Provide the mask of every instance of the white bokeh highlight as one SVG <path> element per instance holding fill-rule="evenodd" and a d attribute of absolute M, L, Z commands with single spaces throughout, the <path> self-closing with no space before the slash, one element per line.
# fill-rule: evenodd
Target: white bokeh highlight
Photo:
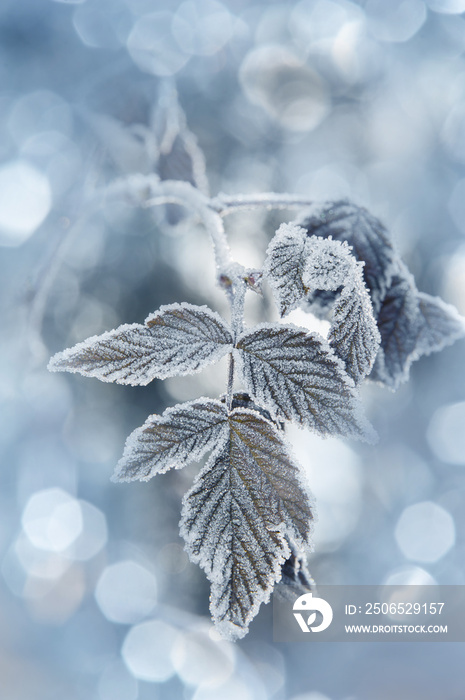
<path fill-rule="evenodd" d="M 30 541 L 36 548 L 53 552 L 62 552 L 66 550 L 72 545 L 82 532 L 83 527 L 82 512 L 78 501 L 60 488 L 52 488 L 36 492 L 29 500 L 23 512 L 22 519 L 23 530 Z"/>
<path fill-rule="evenodd" d="M 191 54 L 210 56 L 214 54 L 222 48 L 230 39 L 233 31 L 233 19 L 224 5 L 214 0 L 188 0 L 181 4 L 173 18 L 171 30 L 175 39 L 182 51 Z"/>
<path fill-rule="evenodd" d="M 435 12 L 443 14 L 460 14 L 465 12 L 465 0 L 426 0 L 426 3 L 429 8 Z"/>
<path fill-rule="evenodd" d="M 124 560 L 106 567 L 98 580 L 95 592 L 96 600 L 103 614 L 109 621 L 125 624 L 135 624 L 152 612 L 157 602 L 157 582 L 155 576 L 144 567 L 134 561 Z"/>
<path fill-rule="evenodd" d="M 171 658 L 173 665 L 182 681 L 189 685 L 215 687 L 222 686 L 230 677 L 235 667 L 235 657 L 233 645 L 225 641 L 213 641 L 206 630 L 199 629 L 186 632 L 178 637 L 173 647 Z"/>
<path fill-rule="evenodd" d="M 317 551 L 335 551 L 356 527 L 360 515 L 362 486 L 362 472 L 356 453 L 336 438 L 323 439 L 315 435 L 303 432 L 295 426 L 289 425 L 287 434 L 297 458 L 301 465 L 315 498 L 317 519 L 313 539 Z"/>
<path fill-rule="evenodd" d="M 406 558 L 415 561 L 433 563 L 442 558 L 453 546 L 455 542 L 455 527 L 453 519 L 449 512 L 439 505 L 430 501 L 425 501 L 407 507 L 402 513 L 398 521 L 395 531 L 395 538 L 400 549 Z"/>
<path fill-rule="evenodd" d="M 42 223 L 50 212 L 52 201 L 51 188 L 48 178 L 25 160 L 15 160 L 5 163 L 0 169 L 0 245 L 11 246 L 18 246 L 29 238 Z"/>
<path fill-rule="evenodd" d="M 411 586 L 436 585 L 437 581 L 428 571 L 421 567 L 417 566 L 407 565 L 408 566 L 397 567 L 390 572 L 383 583 L 388 586 Z"/>
<path fill-rule="evenodd" d="M 142 16 L 134 25 L 127 39 L 127 46 L 129 53 L 136 64 L 141 70 L 160 77 L 167 77 L 175 74 L 189 61 L 190 55 L 182 50 L 171 34 L 173 15 L 168 12 L 153 12 Z"/>
<path fill-rule="evenodd" d="M 446 463 L 461 466 L 465 466 L 465 401 L 439 407 L 433 415 L 427 430 L 427 439 L 431 449 L 437 458 Z"/>
<path fill-rule="evenodd" d="M 173 626 L 158 620 L 152 620 L 132 627 L 125 638 L 122 648 L 122 657 L 127 667 L 135 678 L 149 682 L 160 683 L 166 681 L 174 675 L 175 670 L 171 660 L 172 648 L 179 633 Z"/>

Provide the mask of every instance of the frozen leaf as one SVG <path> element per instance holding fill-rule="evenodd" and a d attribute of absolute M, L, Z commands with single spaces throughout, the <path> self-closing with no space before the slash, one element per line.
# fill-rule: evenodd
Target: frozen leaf
<path fill-rule="evenodd" d="M 427 354 L 441 350 L 465 335 L 465 319 L 459 315 L 454 307 L 442 301 L 440 298 L 431 296 L 427 294 L 418 292 L 418 305 L 420 317 L 420 321 L 419 334 L 417 342 L 417 349 L 420 354 Z"/>
<path fill-rule="evenodd" d="M 421 327 L 417 293 L 413 278 L 403 265 L 400 270 L 393 276 L 390 286 L 383 300 L 378 317 L 378 326 L 381 337 L 381 345 L 370 378 L 380 381 L 394 390 L 408 378 L 409 369 L 413 360 L 419 356 L 415 350 Z"/>
<path fill-rule="evenodd" d="M 308 291 L 302 280 L 303 273 L 306 262 L 306 256 L 307 238 L 305 230 L 293 224 L 282 224 L 279 228 L 268 247 L 264 267 L 264 272 L 273 291 L 281 316 L 285 315 L 299 304 Z"/>
<path fill-rule="evenodd" d="M 452 306 L 445 303 L 440 299 L 417 291 L 413 278 L 404 264 L 399 264 L 398 270 L 383 301 L 378 318 L 378 323 L 381 336 L 381 347 L 370 378 L 379 381 L 394 389 L 407 380 L 411 364 L 422 356 L 442 349 L 465 335 L 465 321 Z"/>
<path fill-rule="evenodd" d="M 155 169 L 161 180 L 177 180 L 188 182 L 207 195 L 209 189 L 206 171 L 205 155 L 198 145 L 196 137 L 188 128 L 185 115 L 179 103 L 176 89 L 171 81 L 167 81 L 161 85 L 160 94 L 157 104 L 152 116 L 152 126 L 158 145 L 158 161 Z M 177 224 L 186 217 L 186 209 L 175 204 L 168 204 L 162 210 L 165 219 L 163 223 L 173 225 Z"/>
<path fill-rule="evenodd" d="M 315 590 L 315 583 L 308 570 L 305 559 L 304 553 L 291 544 L 291 554 L 282 567 L 282 577 L 275 589 L 274 595 L 281 599 L 293 602 L 299 596 Z"/>
<path fill-rule="evenodd" d="M 232 337 L 226 325 L 219 315 L 205 306 L 195 306 L 185 303 L 165 306 L 147 318 L 144 325 L 134 324 L 121 326 L 115 330 L 91 338 L 71 348 L 57 354 L 50 360 L 49 367 L 51 371 L 79 372 L 85 376 L 95 377 L 103 381 L 134 385 L 145 385 L 155 378 L 163 378 L 196 372 L 218 359 L 231 350 Z"/>
<path fill-rule="evenodd" d="M 177 91 L 172 83 L 166 82 L 161 87 L 160 96 L 152 116 L 152 127 L 159 145 L 159 154 L 158 173 L 162 180 L 179 180 L 186 181 L 208 194 L 208 184 L 206 174 L 206 166 L 204 154 L 198 145 L 196 138 L 187 125 L 186 116 L 179 103 Z"/>
<path fill-rule="evenodd" d="M 303 273 L 303 281 L 307 289 L 323 291 L 336 291 L 351 281 L 358 269 L 355 261 L 347 244 L 329 239 L 322 239 L 316 236 L 307 237 L 305 253 L 306 258 Z"/>
<path fill-rule="evenodd" d="M 332 322 L 328 337 L 329 343 L 338 357 L 344 362 L 347 373 L 357 384 L 371 372 L 380 344 L 380 336 L 374 316 L 370 299 L 362 278 L 349 285 L 345 286 L 334 307 Z"/>
<path fill-rule="evenodd" d="M 363 279 L 363 263 L 357 263 L 346 242 L 305 235 L 303 229 L 290 224 L 281 226 L 269 247 L 265 267 L 282 315 L 298 305 L 306 294 L 322 293 L 331 296 L 327 299 L 331 305 L 335 304 L 330 333 L 330 344 L 336 355 L 342 359 L 350 376 L 357 384 L 371 371 L 380 342 L 370 298 Z"/>
<path fill-rule="evenodd" d="M 313 236 L 308 239 L 308 257 L 304 272 L 304 282 L 311 291 L 335 292 L 343 288 L 334 306 L 328 340 L 336 355 L 343 360 L 347 372 L 357 384 L 370 373 L 378 351 L 380 339 L 369 294 L 363 278 L 363 264 L 355 260 L 347 243 L 328 239 L 323 239 Z"/>
<path fill-rule="evenodd" d="M 378 310 L 380 301 L 384 296 L 389 285 L 396 257 L 390 235 L 382 223 L 365 209 L 346 201 L 329 202 L 310 214 L 304 215 L 295 222 L 306 230 L 309 236 L 330 237 L 335 240 L 345 241 L 353 248 L 353 253 L 357 260 L 365 262 L 364 273 L 364 278 L 371 295 L 374 308 Z"/>
<path fill-rule="evenodd" d="M 337 298 L 341 290 L 337 292 L 329 291 L 318 291 L 310 292 L 302 305 L 303 310 L 308 313 L 310 313 L 322 320 L 327 320 L 330 318 L 332 309 Z"/>
<path fill-rule="evenodd" d="M 236 346 L 240 352 L 244 380 L 251 395 L 259 403 L 273 411 L 279 416 L 305 425 L 321 435 L 332 435 L 336 434 L 363 439 L 373 439 L 372 430 L 363 415 L 357 392 L 352 379 L 346 373 L 343 364 L 323 338 L 318 335 L 292 325 L 261 324 L 252 331 L 243 333 Z"/>
<path fill-rule="evenodd" d="M 213 619 L 225 636 L 235 639 L 244 636 L 261 603 L 267 602 L 274 585 L 281 577 L 281 567 L 291 554 L 287 539 L 292 538 L 303 544 L 308 538 L 312 516 L 307 493 L 300 480 L 297 466 L 289 458 L 286 447 L 275 426 L 254 411 L 238 408 L 231 411 L 229 436 L 221 452 L 214 454 L 196 479 L 191 490 L 184 499 L 181 532 L 186 541 L 186 548 L 192 560 L 202 566 L 212 584 L 211 609 Z"/>
<path fill-rule="evenodd" d="M 226 438 L 227 410 L 224 404 L 216 400 L 204 398 L 168 408 L 161 416 L 153 415 L 148 418 L 144 425 L 131 433 L 126 442 L 124 453 L 116 468 L 113 481 L 147 480 L 158 473 L 163 473 L 172 468 L 181 468 L 193 461 L 198 461 L 207 452 L 215 448 Z"/>
<path fill-rule="evenodd" d="M 169 147 L 161 150 L 158 165 L 157 172 L 162 180 L 179 180 L 186 181 L 203 191 L 208 191 L 205 170 L 205 161 L 202 152 L 198 146 L 195 138 L 191 132 L 185 130 L 175 136 Z"/>

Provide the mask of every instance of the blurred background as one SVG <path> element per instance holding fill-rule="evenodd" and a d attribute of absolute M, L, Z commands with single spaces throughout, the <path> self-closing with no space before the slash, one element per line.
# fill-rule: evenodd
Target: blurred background
<path fill-rule="evenodd" d="M 125 197 L 95 197 L 117 177 L 156 171 L 162 178 L 185 177 L 212 193 L 290 192 L 317 200 L 347 197 L 368 208 L 388 226 L 421 291 L 441 296 L 465 314 L 465 13 L 465 0 L 309 0 L 282 2 L 234 0 L 2 0 L 0 7 L 0 244 L 1 380 L 0 481 L 0 695 L 5 700 L 387 700 L 456 700 L 464 697 L 463 644 L 273 644 L 271 606 L 263 606 L 246 639 L 234 645 L 218 639 L 210 624 L 206 576 L 187 560 L 178 531 L 181 499 L 199 467 L 158 476 L 148 483 L 114 484 L 109 481 L 128 434 L 150 415 L 182 400 L 223 393 L 227 376 L 224 362 L 197 375 L 134 388 L 107 384 L 75 375 L 49 374 L 45 368 L 50 354 L 123 323 L 141 322 L 162 304 L 188 300 L 228 313 L 222 293 L 216 286 L 212 250 L 201 226 L 178 208 L 137 210 Z M 465 584 L 465 370 L 463 341 L 413 365 L 410 382 L 394 394 L 368 382 L 363 392 L 367 414 L 381 437 L 374 447 L 314 436 L 291 428 L 288 434 L 316 497 L 319 517 L 309 567 L 317 582 L 348 584 L 413 583 Z M 227 219 L 234 257 L 248 266 L 259 266 L 275 228 L 294 214 L 240 213 Z M 251 294 L 247 320 L 276 316 Z"/>

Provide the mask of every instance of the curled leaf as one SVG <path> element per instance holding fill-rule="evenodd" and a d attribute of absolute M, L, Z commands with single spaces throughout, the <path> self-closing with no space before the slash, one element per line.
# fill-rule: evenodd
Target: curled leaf
<path fill-rule="evenodd" d="M 282 316 L 303 301 L 308 294 L 311 298 L 317 293 L 325 295 L 325 310 L 329 304 L 334 306 L 329 340 L 335 354 L 343 360 L 347 372 L 356 384 L 370 373 L 378 350 L 380 340 L 369 295 L 363 279 L 363 264 L 357 262 L 346 242 L 307 235 L 303 228 L 290 224 L 281 226 L 268 248 L 265 266 L 265 272 L 271 285 Z"/>
<path fill-rule="evenodd" d="M 367 286 L 371 295 L 373 305 L 376 311 L 388 288 L 397 258 L 390 234 L 381 222 L 364 208 L 345 200 L 335 202 L 328 202 L 299 218 L 295 223 L 305 229 L 309 236 L 314 236 L 347 242 L 352 249 L 356 260 L 365 262 L 363 274 Z"/>
<path fill-rule="evenodd" d="M 281 316 L 285 315 L 298 305 L 305 296 L 308 290 L 303 281 L 303 275 L 306 263 L 307 235 L 304 229 L 293 224 L 281 224 L 269 245 L 267 251 L 264 267 L 264 273 L 274 293 Z"/>
<path fill-rule="evenodd" d="M 412 277 L 405 268 L 393 277 L 390 286 L 383 300 L 378 316 L 378 326 L 381 336 L 381 346 L 372 371 L 370 378 L 380 381 L 393 389 L 397 388 L 401 382 L 406 381 L 412 361 L 418 357 L 415 350 L 418 335 L 420 330 L 417 293 Z"/>

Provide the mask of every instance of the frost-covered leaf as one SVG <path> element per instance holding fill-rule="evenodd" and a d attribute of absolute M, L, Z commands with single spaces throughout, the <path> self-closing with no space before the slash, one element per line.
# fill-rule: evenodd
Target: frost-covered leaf
<path fill-rule="evenodd" d="M 195 306 L 184 303 L 164 306 L 146 319 L 145 325 L 123 325 L 112 331 L 91 338 L 71 348 L 57 354 L 50 360 L 49 367 L 51 371 L 79 372 L 85 376 L 95 377 L 103 381 L 134 385 L 145 385 L 155 378 L 163 378 L 196 372 L 218 359 L 231 350 L 232 337 L 228 328 L 219 315 L 205 306 Z"/>
<path fill-rule="evenodd" d="M 279 228 L 268 247 L 264 267 L 264 272 L 273 291 L 282 317 L 298 305 L 309 290 L 304 284 L 302 278 L 306 262 L 307 236 L 305 230 L 293 224 L 282 224 Z"/>
<path fill-rule="evenodd" d="M 382 382 L 394 390 L 408 378 L 409 369 L 413 360 L 419 356 L 416 351 L 416 346 L 420 331 L 420 320 L 417 293 L 413 278 L 404 266 L 392 277 L 390 286 L 383 300 L 378 317 L 378 326 L 381 337 L 381 345 L 370 378 Z"/>
<path fill-rule="evenodd" d="M 330 333 L 330 344 L 336 355 L 342 359 L 350 376 L 357 384 L 371 371 L 380 341 L 370 299 L 363 277 L 363 264 L 356 261 L 347 243 L 336 240 L 308 236 L 302 228 L 290 224 L 281 226 L 269 246 L 265 266 L 265 272 L 271 285 L 282 315 L 298 305 L 307 294 L 323 293 L 329 296 L 328 300 L 334 308 Z"/>
<path fill-rule="evenodd" d="M 181 468 L 193 461 L 198 461 L 207 452 L 217 447 L 226 437 L 228 415 L 225 405 L 219 401 L 206 398 L 202 398 L 169 408 L 161 415 L 151 415 L 143 425 L 131 433 L 126 442 L 124 453 L 116 468 L 113 481 L 147 480 L 158 473 L 163 473 L 172 468 Z"/>
<path fill-rule="evenodd" d="M 332 435 L 336 434 L 363 439 L 373 439 L 372 430 L 363 415 L 357 392 L 352 379 L 347 375 L 342 362 L 334 353 L 327 342 L 317 334 L 308 332 L 293 325 L 261 324 L 252 331 L 243 333 L 235 346 L 239 349 L 245 384 L 254 399 L 280 416 L 307 426 L 321 435 Z"/>
<path fill-rule="evenodd" d="M 301 595 L 315 590 L 315 583 L 307 568 L 305 557 L 304 553 L 290 543 L 291 550 L 291 554 L 282 567 L 282 577 L 275 588 L 274 595 L 283 600 L 288 600 L 292 602 Z"/>
<path fill-rule="evenodd" d="M 395 262 L 396 256 L 390 235 L 382 223 L 365 209 L 345 201 L 329 202 L 308 214 L 301 216 L 295 223 L 305 229 L 309 236 L 317 236 L 336 240 L 345 241 L 350 245 L 357 260 L 365 262 L 364 273 L 364 278 L 370 292 L 375 312 L 379 307 L 379 303 L 384 296 L 388 287 Z"/>
<path fill-rule="evenodd" d="M 328 337 L 329 343 L 337 355 L 344 363 L 347 372 L 357 384 L 371 372 L 380 344 L 380 336 L 374 316 L 370 299 L 364 284 L 357 281 L 352 285 L 345 286 L 334 307 L 332 322 Z"/>
<path fill-rule="evenodd" d="M 162 180 L 179 180 L 186 181 L 205 192 L 208 188 L 206 178 L 205 161 L 202 153 L 193 134 L 187 129 L 176 135 L 169 147 L 163 148 L 160 153 L 157 172 Z"/>
<path fill-rule="evenodd" d="M 160 95 L 152 115 L 152 128 L 158 142 L 160 155 L 158 165 L 158 173 L 162 180 L 185 180 L 208 195 L 208 184 L 206 174 L 206 166 L 204 154 L 198 145 L 196 138 L 187 125 L 186 116 L 179 103 L 177 91 L 172 83 L 166 82 L 161 86 Z"/>
<path fill-rule="evenodd" d="M 417 350 L 421 355 L 439 351 L 446 347 L 465 335 L 465 319 L 459 315 L 456 309 L 451 305 L 445 303 L 440 298 L 431 296 L 427 294 L 419 292 L 417 296 L 420 319 L 419 335 L 417 342 Z"/>
<path fill-rule="evenodd" d="M 186 541 L 186 548 L 192 560 L 203 567 L 212 584 L 211 610 L 214 621 L 225 636 L 236 639 L 244 636 L 261 603 L 267 601 L 275 584 L 281 577 L 281 568 L 291 553 L 287 540 L 291 538 L 303 544 L 308 538 L 312 516 L 307 493 L 300 480 L 298 469 L 288 455 L 286 446 L 275 426 L 254 411 L 239 408 L 232 411 L 229 418 L 230 430 L 226 443 L 220 453 L 215 453 L 195 480 L 193 487 L 184 499 L 181 532 Z"/>
<path fill-rule="evenodd" d="M 308 257 L 304 272 L 304 282 L 310 290 L 316 290 L 326 292 L 335 292 L 343 288 L 334 306 L 328 340 L 336 355 L 343 360 L 347 372 L 357 385 L 370 372 L 378 351 L 380 339 L 369 294 L 363 278 L 363 264 L 355 260 L 347 243 L 328 239 L 323 239 L 313 236 L 308 239 Z"/>
<path fill-rule="evenodd" d="M 404 264 L 399 264 L 398 269 L 392 280 L 391 285 L 382 303 L 378 318 L 378 324 L 381 335 L 381 346 L 370 378 L 383 383 L 393 389 L 408 379 L 410 365 L 422 356 L 442 349 L 465 335 L 465 321 L 452 306 L 445 303 L 440 299 L 417 291 L 413 277 Z"/>
<path fill-rule="evenodd" d="M 153 132 L 158 144 L 158 158 L 155 169 L 161 180 L 177 180 L 188 182 L 207 195 L 209 190 L 206 172 L 206 164 L 204 155 L 197 142 L 196 138 L 188 127 L 185 115 L 179 103 L 178 96 L 176 89 L 171 81 L 167 81 L 161 84 L 159 98 L 151 118 Z M 186 209 L 175 204 L 168 204 L 162 208 L 157 208 L 156 216 L 162 215 L 164 224 L 175 225 L 186 218 Z"/>
<path fill-rule="evenodd" d="M 322 239 L 317 236 L 308 237 L 305 252 L 306 258 L 303 273 L 303 281 L 307 289 L 323 291 L 336 291 L 345 285 L 351 282 L 354 275 L 359 269 L 346 242 L 342 242 L 329 239 Z"/>

